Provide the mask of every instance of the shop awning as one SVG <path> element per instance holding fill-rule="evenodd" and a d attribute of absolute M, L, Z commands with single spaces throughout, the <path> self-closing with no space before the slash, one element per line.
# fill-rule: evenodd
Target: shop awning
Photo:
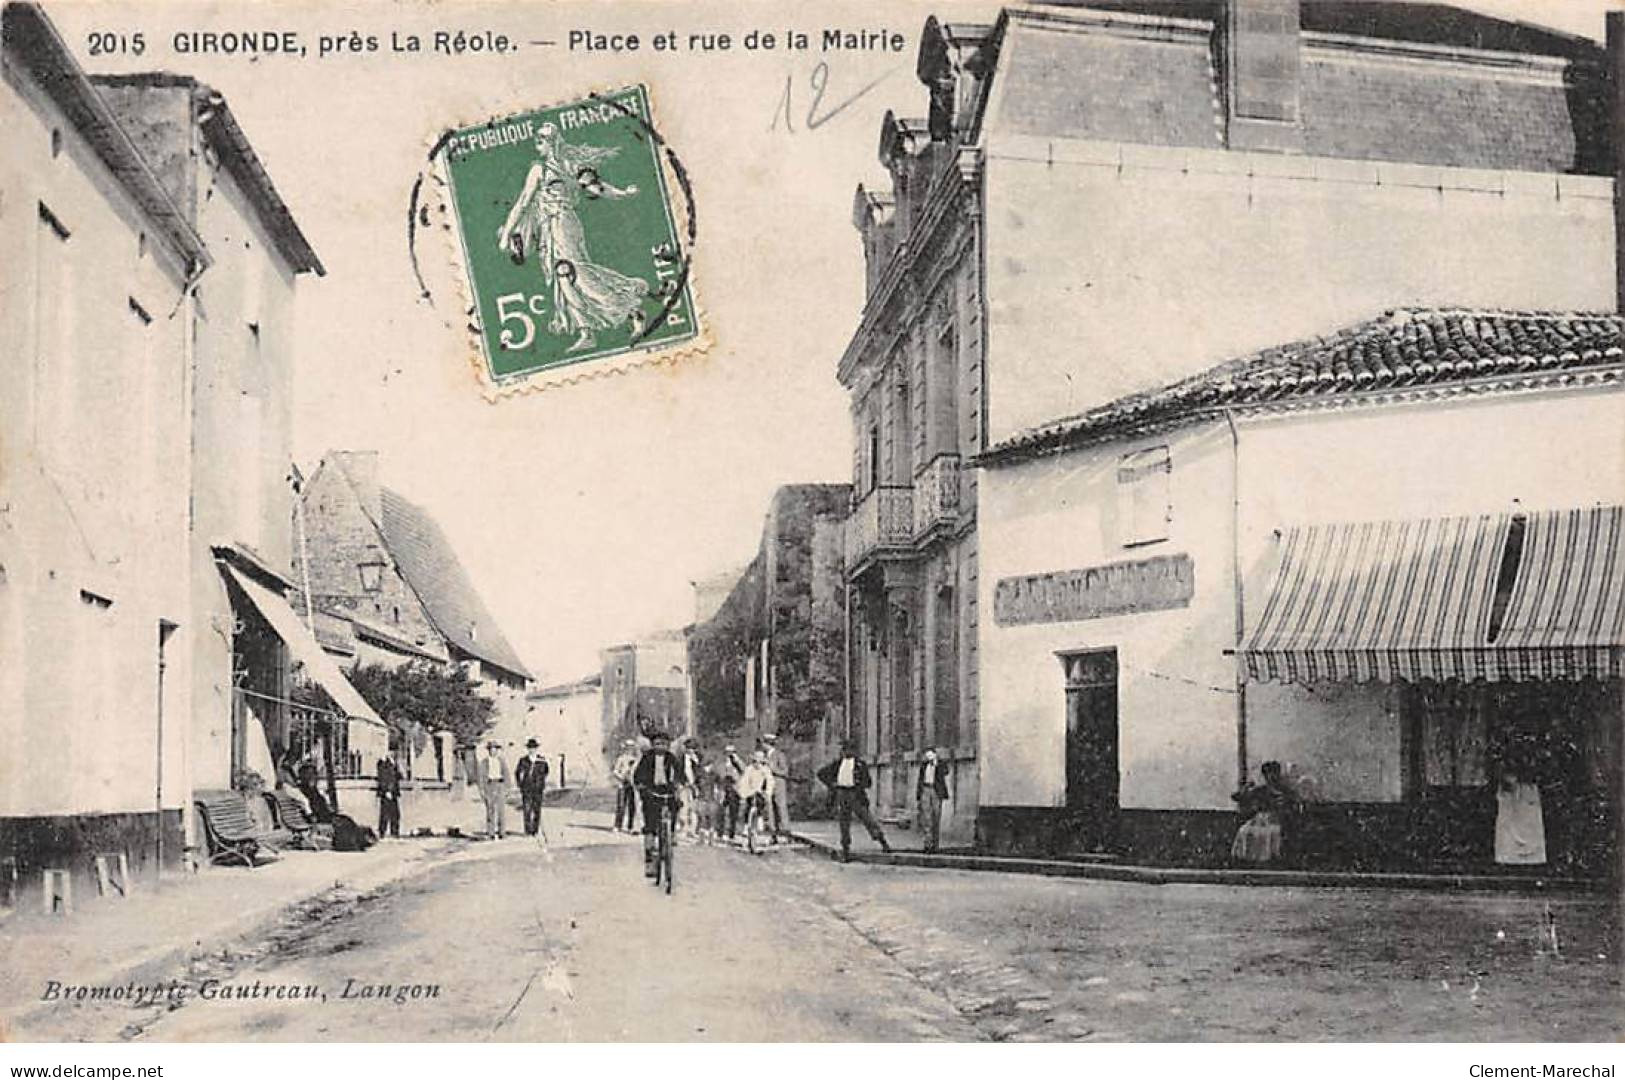
<path fill-rule="evenodd" d="M 383 722 L 348 680 L 332 657 L 324 651 L 310 631 L 284 598 L 254 580 L 236 567 L 222 563 L 222 568 L 245 594 L 288 647 L 294 659 L 303 665 L 308 676 L 325 690 L 340 711 L 353 718 L 383 727 Z"/>
<path fill-rule="evenodd" d="M 1242 652 L 1247 678 L 1260 681 L 1477 680 L 1619 678 L 1625 634 L 1625 566 L 1621 553 L 1622 509 L 1616 506 L 1573 510 L 1292 527 L 1282 535 L 1274 575 Z"/>

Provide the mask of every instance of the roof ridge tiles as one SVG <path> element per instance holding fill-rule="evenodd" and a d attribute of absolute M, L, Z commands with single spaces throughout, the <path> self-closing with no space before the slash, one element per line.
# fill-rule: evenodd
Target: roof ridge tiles
<path fill-rule="evenodd" d="M 1009 437 L 985 453 L 990 460 L 1017 451 L 1061 448 L 1152 417 L 1165 419 L 1228 405 L 1333 396 L 1340 393 L 1444 384 L 1517 371 L 1557 370 L 1618 361 L 1625 353 L 1625 317 L 1608 312 L 1522 311 L 1456 306 L 1396 308 L 1322 334 L 1254 350 L 1162 387 L 1139 391 Z"/>

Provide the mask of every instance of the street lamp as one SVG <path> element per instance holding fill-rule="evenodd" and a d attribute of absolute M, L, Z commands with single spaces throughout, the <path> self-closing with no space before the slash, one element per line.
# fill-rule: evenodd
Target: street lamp
<path fill-rule="evenodd" d="M 381 591 L 382 585 L 382 574 L 387 564 L 380 554 L 375 551 L 370 553 L 368 557 L 358 562 L 357 567 L 363 589 L 367 594 L 375 594 Z"/>

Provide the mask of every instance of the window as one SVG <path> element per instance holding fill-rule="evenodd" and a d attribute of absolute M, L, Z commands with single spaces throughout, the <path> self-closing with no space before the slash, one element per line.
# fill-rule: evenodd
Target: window
<path fill-rule="evenodd" d="M 1162 445 L 1122 456 L 1117 475 L 1118 507 L 1118 529 L 1123 547 L 1157 542 L 1168 539 L 1171 516 L 1170 478 L 1171 462 L 1168 448 Z"/>
<path fill-rule="evenodd" d="M 871 425 L 868 436 L 868 449 L 866 487 L 866 492 L 874 491 L 879 485 L 880 479 L 880 458 L 881 446 L 880 431 L 878 425 Z"/>

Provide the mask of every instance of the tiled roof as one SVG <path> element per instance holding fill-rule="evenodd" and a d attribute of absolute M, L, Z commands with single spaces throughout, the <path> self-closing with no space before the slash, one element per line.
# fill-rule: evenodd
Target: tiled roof
<path fill-rule="evenodd" d="M 1406 309 L 1393 311 L 1329 335 L 1267 349 L 1227 362 L 1171 385 L 1123 397 L 1080 414 L 1024 431 L 992 447 L 980 457 L 984 463 L 1060 449 L 1119 433 L 1174 421 L 1212 409 L 1258 405 L 1379 390 L 1395 390 L 1464 383 L 1493 377 L 1542 374 L 1625 363 L 1625 318 L 1616 315 L 1577 313 L 1523 313 L 1471 310 Z"/>
<path fill-rule="evenodd" d="M 442 530 L 429 514 L 386 487 L 380 491 L 381 515 L 380 527 L 389 551 L 407 582 L 417 594 L 436 629 L 447 642 L 467 654 L 527 679 L 533 677 L 517 656 L 472 585 Z"/>

